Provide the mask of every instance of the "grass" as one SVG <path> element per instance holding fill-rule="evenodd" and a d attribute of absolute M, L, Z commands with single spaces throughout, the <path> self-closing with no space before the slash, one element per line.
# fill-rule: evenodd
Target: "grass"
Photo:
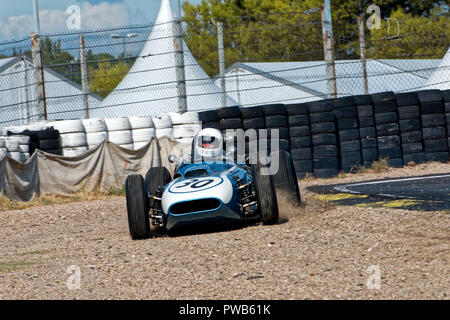
<path fill-rule="evenodd" d="M 105 197 L 116 196 L 125 196 L 125 187 L 122 188 L 110 188 L 107 192 L 102 193 L 96 192 L 88 192 L 80 191 L 71 196 L 46 195 L 42 195 L 36 198 L 31 201 L 27 202 L 16 201 L 10 200 L 4 195 L 0 196 L 0 212 L 5 211 L 16 210 L 20 210 L 33 207 L 47 206 L 51 205 L 64 204 L 76 202 L 86 202 L 104 199 Z"/>
<path fill-rule="evenodd" d="M 7 272 L 15 271 L 21 269 L 25 267 L 34 264 L 30 262 L 16 261 L 9 261 L 7 262 L 0 262 L 0 273 Z"/>

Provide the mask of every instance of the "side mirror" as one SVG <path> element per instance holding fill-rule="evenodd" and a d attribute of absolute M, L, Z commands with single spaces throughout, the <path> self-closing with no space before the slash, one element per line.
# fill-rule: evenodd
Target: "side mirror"
<path fill-rule="evenodd" d="M 178 159 L 174 154 L 170 154 L 168 157 L 168 161 L 173 164 L 174 163 L 176 163 Z"/>

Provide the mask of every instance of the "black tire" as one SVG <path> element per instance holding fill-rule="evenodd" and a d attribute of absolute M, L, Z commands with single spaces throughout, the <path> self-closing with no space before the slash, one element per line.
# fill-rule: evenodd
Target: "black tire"
<path fill-rule="evenodd" d="M 396 112 L 397 110 L 397 106 L 395 102 L 396 101 L 389 101 L 381 103 L 375 104 L 374 105 L 374 114 L 387 113 L 392 112 Z"/>
<path fill-rule="evenodd" d="M 221 108 L 217 110 L 217 113 L 219 120 L 223 119 L 236 118 L 240 118 L 241 116 L 241 114 L 240 107 L 236 106 L 232 106 L 234 107 L 229 107 Z"/>
<path fill-rule="evenodd" d="M 381 103 L 387 101 L 391 101 L 395 100 L 395 96 L 394 92 L 390 91 L 385 92 L 377 93 L 371 95 L 372 101 L 374 103 Z"/>
<path fill-rule="evenodd" d="M 334 114 L 337 119 L 345 119 L 354 118 L 358 117 L 357 109 L 356 106 L 350 106 L 348 107 L 341 108 L 335 109 L 333 110 Z"/>
<path fill-rule="evenodd" d="M 399 136 L 379 136 L 381 137 L 377 137 L 377 142 L 379 150 L 380 149 L 388 149 L 398 147 L 401 145 L 401 140 Z"/>
<path fill-rule="evenodd" d="M 375 117 L 375 122 L 377 125 L 384 124 L 392 123 L 396 123 L 398 120 L 397 112 L 390 112 L 388 113 L 384 113 L 376 114 Z"/>
<path fill-rule="evenodd" d="M 312 148 L 301 148 L 295 149 L 291 148 L 291 155 L 294 161 L 301 160 L 312 160 Z"/>
<path fill-rule="evenodd" d="M 379 136 L 383 136 L 396 135 L 400 133 L 400 129 L 398 124 L 396 123 L 392 123 L 388 124 L 376 125 L 377 135 Z"/>
<path fill-rule="evenodd" d="M 358 124 L 358 119 L 356 118 L 352 119 L 340 119 L 336 122 L 338 122 L 338 130 L 345 130 L 356 129 L 359 127 Z"/>
<path fill-rule="evenodd" d="M 428 161 L 433 161 L 438 162 L 447 163 L 449 159 L 449 153 L 447 152 L 437 152 L 433 153 L 425 153 L 425 160 Z"/>
<path fill-rule="evenodd" d="M 257 118 L 264 118 L 263 108 L 261 106 L 258 106 L 254 107 L 245 107 L 240 109 L 242 119 Z"/>
<path fill-rule="evenodd" d="M 365 128 L 360 128 L 360 137 L 363 138 L 371 138 L 376 137 L 376 131 L 374 127 L 369 127 Z"/>
<path fill-rule="evenodd" d="M 336 126 L 334 122 L 325 122 L 321 123 L 312 123 L 311 126 L 311 132 L 313 135 L 323 133 L 335 133 L 336 131 Z"/>
<path fill-rule="evenodd" d="M 279 139 L 288 140 L 290 139 L 289 129 L 285 127 L 275 127 L 271 128 L 267 128 L 268 137 L 271 138 L 272 136 L 272 130 L 278 130 Z"/>
<path fill-rule="evenodd" d="M 442 114 L 424 114 L 421 116 L 422 126 L 423 128 L 428 127 L 441 127 L 446 126 L 446 122 L 444 114 L 440 113 Z"/>
<path fill-rule="evenodd" d="M 334 114 L 331 112 L 324 112 L 322 113 L 315 113 L 310 115 L 310 122 L 313 123 L 332 122 L 334 122 Z"/>
<path fill-rule="evenodd" d="M 391 158 L 393 159 L 388 159 L 387 162 L 388 166 L 396 168 L 402 168 L 404 164 L 403 159 L 401 158 Z"/>
<path fill-rule="evenodd" d="M 446 89 L 448 90 L 442 90 L 441 93 L 442 91 L 442 95 L 445 103 L 450 102 L 450 89 Z"/>
<path fill-rule="evenodd" d="M 247 118 L 242 121 L 244 130 L 251 129 L 265 129 L 265 122 L 264 118 Z"/>
<path fill-rule="evenodd" d="M 361 118 L 369 117 L 373 117 L 373 109 L 372 105 L 360 105 L 362 106 L 357 106 L 358 113 L 358 117 Z"/>
<path fill-rule="evenodd" d="M 423 140 L 424 147 L 425 153 L 427 153 L 448 152 L 448 139 L 443 139 Z"/>
<path fill-rule="evenodd" d="M 147 239 L 150 234 L 150 225 L 147 202 L 144 180 L 141 175 L 131 175 L 127 177 L 125 184 L 127 211 L 130 235 L 133 240 Z"/>
<path fill-rule="evenodd" d="M 288 121 L 289 127 L 304 126 L 309 126 L 310 122 L 309 116 L 305 115 L 292 115 L 288 117 Z"/>
<path fill-rule="evenodd" d="M 306 103 L 310 114 L 326 112 L 332 111 L 332 109 L 331 105 L 329 101 L 321 100 L 317 101 L 315 101 Z"/>
<path fill-rule="evenodd" d="M 221 130 L 220 125 L 220 123 L 218 122 L 203 122 L 202 124 L 202 128 L 213 128 L 219 130 Z"/>
<path fill-rule="evenodd" d="M 374 119 L 373 117 L 366 117 L 364 118 L 360 118 L 359 121 L 360 128 L 373 127 L 374 127 L 375 124 Z"/>
<path fill-rule="evenodd" d="M 294 166 L 296 170 L 296 172 L 307 172 L 312 173 L 313 171 L 313 164 L 312 160 L 294 160 Z"/>
<path fill-rule="evenodd" d="M 305 137 L 301 137 L 291 138 L 290 141 L 291 149 L 293 149 L 306 148 L 311 147 L 312 143 L 311 137 L 307 136 L 303 136 Z"/>
<path fill-rule="evenodd" d="M 394 148 L 378 149 L 379 157 L 382 158 L 394 159 L 403 157 L 402 156 L 402 151 L 400 147 L 396 147 Z"/>
<path fill-rule="evenodd" d="M 399 107 L 408 106 L 418 105 L 419 103 L 419 99 L 417 93 L 418 92 L 409 92 L 405 93 L 399 93 L 395 95 L 396 99 L 396 102 Z"/>
<path fill-rule="evenodd" d="M 272 225 L 278 223 L 279 215 L 278 206 L 274 182 L 272 175 L 262 175 L 261 172 L 262 168 L 263 168 L 261 164 L 251 165 L 256 193 L 256 196 L 261 217 L 261 219 L 264 225 Z"/>
<path fill-rule="evenodd" d="M 432 90 L 423 90 L 418 92 L 418 98 L 421 103 L 435 102 L 439 102 L 442 101 L 443 97 L 442 93 L 440 90 L 434 89 Z"/>
<path fill-rule="evenodd" d="M 356 95 L 358 96 L 353 96 L 354 102 L 357 106 L 361 106 L 370 105 L 372 104 L 372 99 L 370 95 Z"/>
<path fill-rule="evenodd" d="M 425 154 L 422 151 L 421 153 L 405 154 L 403 156 L 403 160 L 405 164 L 407 164 L 411 162 L 413 162 L 417 164 L 426 162 Z"/>
<path fill-rule="evenodd" d="M 313 165 L 315 170 L 326 169 L 338 169 L 338 163 L 337 158 L 332 157 L 330 158 L 322 158 L 314 159 L 313 161 Z"/>
<path fill-rule="evenodd" d="M 60 133 L 59 135 L 59 131 L 52 129 L 46 129 L 36 133 L 38 139 L 41 140 L 59 139 Z"/>
<path fill-rule="evenodd" d="M 423 128 L 422 131 L 423 139 L 426 140 L 439 139 L 446 138 L 447 135 L 445 127 L 434 127 L 432 128 Z"/>
<path fill-rule="evenodd" d="M 414 105 L 410 106 L 407 106 L 399 107 L 398 110 L 399 119 L 401 120 L 414 119 L 420 119 L 420 109 L 418 105 Z"/>
<path fill-rule="evenodd" d="M 404 154 L 411 154 L 422 153 L 423 151 L 423 147 L 422 143 L 418 142 L 414 143 L 402 144 L 403 155 Z"/>
<path fill-rule="evenodd" d="M 444 113 L 444 106 L 442 102 L 428 102 L 424 103 L 421 103 L 421 113 L 424 114 L 435 114 Z"/>
<path fill-rule="evenodd" d="M 355 151 L 351 152 L 343 153 L 341 157 L 341 163 L 342 167 L 349 167 L 360 166 L 362 162 L 362 156 L 360 151 Z"/>
<path fill-rule="evenodd" d="M 265 122 L 266 128 L 271 128 L 288 127 L 288 121 L 287 116 L 283 115 L 273 115 L 269 116 L 266 116 L 265 118 Z"/>
<path fill-rule="evenodd" d="M 286 115 L 286 106 L 283 104 L 273 104 L 271 105 L 263 105 L 262 107 L 264 115 L 265 116 L 285 115 Z"/>
<path fill-rule="evenodd" d="M 361 138 L 361 144 L 362 148 L 368 149 L 373 148 L 377 148 L 377 140 L 374 136 L 373 138 Z"/>
<path fill-rule="evenodd" d="M 421 125 L 420 120 L 416 119 L 411 119 L 407 120 L 401 120 L 399 121 L 400 127 L 400 131 L 402 132 L 406 132 L 417 131 L 421 130 Z"/>
<path fill-rule="evenodd" d="M 199 120 L 203 122 L 218 122 L 219 120 L 219 118 L 216 110 L 211 110 L 209 111 L 199 112 Z"/>
<path fill-rule="evenodd" d="M 61 145 L 59 139 L 48 139 L 44 140 L 40 140 L 39 143 L 39 149 L 44 151 L 51 150 L 56 150 L 61 149 Z"/>
<path fill-rule="evenodd" d="M 309 113 L 307 104 L 289 104 L 287 105 L 286 106 L 286 111 L 288 115 L 308 115 Z"/>
<path fill-rule="evenodd" d="M 337 157 L 337 149 L 336 145 L 323 145 L 321 146 L 314 146 L 313 149 L 313 158 L 316 159 L 320 158 Z"/>
<path fill-rule="evenodd" d="M 271 158 L 278 157 L 279 164 L 279 168 L 277 172 L 273 177 L 275 189 L 278 194 L 288 194 L 290 200 L 296 202 L 297 204 L 301 204 L 301 200 L 300 191 L 298 184 L 298 179 L 297 179 L 295 166 L 293 160 L 291 156 L 288 152 L 284 151 L 273 153 Z"/>
<path fill-rule="evenodd" d="M 312 143 L 314 146 L 325 145 L 334 145 L 337 143 L 337 139 L 335 134 L 333 133 L 324 133 L 322 134 L 317 134 L 312 136 Z"/>
<path fill-rule="evenodd" d="M 147 173 L 145 178 L 146 190 L 148 197 L 153 196 L 156 190 L 160 188 L 165 187 L 171 180 L 171 175 L 167 168 L 163 167 L 151 167 Z M 153 205 L 152 201 L 150 201 L 150 210 Z"/>
<path fill-rule="evenodd" d="M 355 101 L 353 97 L 354 96 L 345 96 L 347 97 L 343 97 L 335 99 L 330 100 L 333 109 L 340 109 L 353 106 L 355 105 Z"/>
<path fill-rule="evenodd" d="M 356 151 L 360 151 L 361 149 L 361 145 L 360 140 L 353 140 L 349 141 L 342 141 L 340 145 L 341 153 L 344 153 Z"/>
<path fill-rule="evenodd" d="M 339 137 L 340 141 L 344 141 L 359 140 L 360 138 L 360 134 L 358 129 L 352 129 L 348 130 L 345 130 L 339 131 Z"/>
<path fill-rule="evenodd" d="M 221 130 L 232 129 L 239 129 L 243 127 L 243 124 L 241 118 L 228 118 L 224 119 L 221 119 L 220 122 L 220 126 Z"/>
<path fill-rule="evenodd" d="M 378 158 L 378 153 L 377 149 L 362 149 L 362 158 L 363 162 L 368 161 L 376 161 Z"/>
<path fill-rule="evenodd" d="M 300 137 L 309 136 L 311 135 L 311 130 L 309 125 L 307 126 L 303 126 L 291 127 L 289 128 L 289 132 L 290 138 Z"/>
<path fill-rule="evenodd" d="M 422 132 L 420 131 L 415 131 L 413 132 L 402 133 L 401 135 L 401 139 L 403 144 L 409 143 L 422 142 Z"/>

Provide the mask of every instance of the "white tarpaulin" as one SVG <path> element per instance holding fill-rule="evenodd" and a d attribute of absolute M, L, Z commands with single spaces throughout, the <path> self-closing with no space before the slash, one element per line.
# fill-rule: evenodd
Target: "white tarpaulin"
<path fill-rule="evenodd" d="M 178 102 L 174 39 L 173 23 L 174 19 L 169 0 L 163 0 L 156 22 L 142 51 L 129 72 L 117 87 L 103 101 L 100 109 L 91 111 L 91 117 L 100 117 L 106 112 L 111 117 L 142 115 L 155 115 L 165 112 L 178 112 Z M 221 99 L 221 90 L 208 76 L 198 64 L 184 41 L 183 41 L 186 83 L 187 105 L 189 111 L 218 108 L 222 106 Z M 227 106 L 238 105 L 231 98 L 227 97 Z"/>

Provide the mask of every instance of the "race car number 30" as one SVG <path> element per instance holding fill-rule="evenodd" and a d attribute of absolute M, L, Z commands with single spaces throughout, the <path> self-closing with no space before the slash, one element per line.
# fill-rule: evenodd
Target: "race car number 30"
<path fill-rule="evenodd" d="M 189 193 L 203 191 L 220 185 L 224 180 L 220 177 L 208 177 L 206 178 L 197 178 L 186 180 L 181 181 L 174 184 L 169 188 L 169 192 L 174 193 Z"/>

